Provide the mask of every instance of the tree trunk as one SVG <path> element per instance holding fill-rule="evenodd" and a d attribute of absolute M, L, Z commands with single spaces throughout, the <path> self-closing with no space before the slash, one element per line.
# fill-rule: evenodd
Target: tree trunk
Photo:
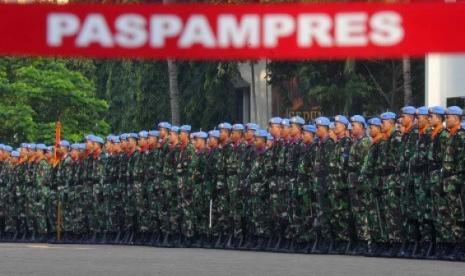
<path fill-rule="evenodd" d="M 403 80 L 404 94 L 404 105 L 408 105 L 412 104 L 412 96 L 411 75 L 411 62 L 410 58 L 406 57 L 404 57 L 402 61 Z"/>
<path fill-rule="evenodd" d="M 179 100 L 178 77 L 178 73 L 176 61 L 171 59 L 167 59 L 168 68 L 169 86 L 170 100 L 171 116 L 171 120 L 172 124 L 179 125 L 180 121 L 180 109 Z"/>

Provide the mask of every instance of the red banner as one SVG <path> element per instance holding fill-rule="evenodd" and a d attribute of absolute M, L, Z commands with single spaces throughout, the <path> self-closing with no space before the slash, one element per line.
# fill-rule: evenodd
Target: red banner
<path fill-rule="evenodd" d="M 213 5 L 198 4 L 144 5 L 0 5 L 0 55 L 23 55 L 130 58 L 145 58 L 162 59 L 167 58 L 190 59 L 254 59 L 263 58 L 278 59 L 341 58 L 382 58 L 408 56 L 422 56 L 428 53 L 454 53 L 465 52 L 465 3 L 370 4 L 347 4 Z"/>

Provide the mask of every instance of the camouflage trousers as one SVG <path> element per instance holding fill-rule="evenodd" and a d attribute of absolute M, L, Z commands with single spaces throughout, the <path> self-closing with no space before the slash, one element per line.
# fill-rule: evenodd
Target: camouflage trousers
<path fill-rule="evenodd" d="M 405 216 L 404 218 L 405 210 L 405 204 L 402 200 L 405 194 L 403 190 L 400 185 L 399 181 L 398 176 L 394 174 L 389 174 L 391 175 L 384 176 L 382 180 L 384 186 L 383 197 L 383 201 L 385 204 L 386 226 L 387 234 L 388 232 L 389 241 L 394 242 L 404 242 L 407 240 L 405 228 Z"/>
<path fill-rule="evenodd" d="M 333 175 L 331 178 L 331 184 L 329 192 L 330 208 L 331 212 L 330 219 L 333 230 L 336 235 L 336 239 L 346 241 L 350 239 L 351 232 L 353 232 L 353 228 L 350 220 L 351 216 L 350 211 L 350 202 L 348 185 L 344 179 Z"/>
<path fill-rule="evenodd" d="M 189 176 L 183 175 L 178 177 L 177 182 L 180 195 L 178 203 L 178 209 L 181 212 L 180 223 L 181 234 L 188 238 L 192 238 L 194 235 L 196 230 L 195 227 L 195 223 L 196 219 L 193 198 L 193 184 Z"/>
<path fill-rule="evenodd" d="M 270 237 L 271 233 L 270 224 L 269 201 L 267 182 L 263 181 L 257 182 L 253 181 L 255 182 L 250 183 L 250 194 L 248 198 L 248 208 L 250 211 L 249 224 L 251 229 L 248 231 L 251 235 L 263 237 Z"/>
<path fill-rule="evenodd" d="M 210 233 L 209 223 L 210 217 L 211 184 L 210 181 L 195 181 L 193 189 L 193 200 L 194 218 L 194 222 L 196 234 L 201 235 L 209 235 Z"/>
<path fill-rule="evenodd" d="M 289 221 L 289 215 L 288 213 L 289 209 L 288 204 L 289 194 L 288 183 L 285 176 L 280 176 L 269 179 L 270 194 L 271 220 L 272 225 L 270 230 L 276 235 L 284 236 L 288 233 Z"/>
<path fill-rule="evenodd" d="M 385 201 L 384 203 L 385 196 L 383 193 L 384 190 L 380 186 L 380 176 L 374 176 L 367 179 L 367 188 L 365 196 L 366 202 L 366 208 L 365 212 L 366 222 L 366 237 L 369 241 L 374 242 L 388 242 L 387 227 L 386 223 L 385 210 Z"/>
<path fill-rule="evenodd" d="M 228 235 L 233 233 L 230 233 L 231 227 L 229 218 L 230 216 L 229 196 L 228 187 L 226 182 L 226 178 L 222 175 L 218 175 L 215 189 L 213 192 L 213 207 L 212 230 L 213 236 Z"/>
<path fill-rule="evenodd" d="M 316 216 L 313 225 L 314 233 L 319 234 L 322 238 L 327 239 L 331 239 L 335 238 L 335 234 L 331 222 L 331 215 L 329 195 L 328 188 L 329 177 L 325 176 L 317 176 L 315 180 L 314 192 L 316 197 L 316 205 L 315 203 Z"/>
<path fill-rule="evenodd" d="M 244 214 L 245 210 L 244 205 L 244 199 L 242 196 L 242 189 L 241 182 L 238 175 L 228 175 L 226 181 L 227 179 L 227 184 L 229 196 L 229 211 L 230 209 L 229 215 L 230 215 L 229 219 L 230 223 L 229 224 L 231 228 L 232 234 L 237 237 L 244 234 L 243 230 Z"/>
<path fill-rule="evenodd" d="M 146 200 L 144 201 L 144 205 L 147 212 L 142 216 L 141 220 L 141 225 L 147 225 L 149 231 L 153 233 L 159 234 L 160 230 L 160 222 L 158 218 L 159 217 L 160 203 L 161 200 L 160 195 L 161 192 L 160 187 L 160 183 L 158 182 L 158 178 L 150 178 L 145 180 L 144 184 L 146 196 Z"/>
<path fill-rule="evenodd" d="M 352 225 L 353 236 L 358 240 L 365 241 L 369 241 L 368 232 L 368 228 L 367 207 L 369 196 L 369 191 L 367 183 L 362 183 L 358 181 L 358 175 L 355 173 L 349 173 L 348 179 L 349 187 L 350 212 L 348 221 L 352 223 L 348 226 Z"/>
<path fill-rule="evenodd" d="M 108 217 L 109 223 L 108 221 L 109 232 L 120 232 L 124 230 L 124 204 L 123 200 L 124 196 L 124 191 L 126 186 L 124 181 L 122 179 L 118 179 L 114 185 L 110 187 L 109 196 Z"/>
<path fill-rule="evenodd" d="M 465 185 L 464 186 L 465 181 L 464 177 L 460 175 L 454 175 L 448 177 L 443 180 L 444 191 L 447 204 L 447 210 L 449 215 L 443 218 L 444 228 L 448 229 L 445 233 L 444 238 L 449 242 L 460 243 L 465 241 L 465 209 L 464 205 Z"/>
<path fill-rule="evenodd" d="M 291 229 L 293 234 L 292 239 L 302 242 L 306 241 L 310 241 L 311 237 L 310 234 L 314 217 L 314 207 L 313 205 L 314 199 L 312 191 L 312 185 L 309 177 L 300 176 L 295 184 L 291 194 L 292 211 L 291 215 L 292 217 L 290 229 Z"/>
<path fill-rule="evenodd" d="M 91 186 L 92 192 L 92 200 L 91 204 L 92 208 L 88 214 L 90 229 L 90 231 L 99 233 L 103 232 L 106 227 L 106 208 L 105 208 L 103 191 L 104 187 L 99 183 L 95 183 Z"/>
<path fill-rule="evenodd" d="M 162 182 L 162 190 L 163 194 L 161 202 L 162 206 L 160 214 L 161 227 L 161 231 L 166 235 L 174 235 L 179 234 L 179 225 L 180 219 L 178 207 L 178 188 L 176 178 L 164 178 Z"/>
<path fill-rule="evenodd" d="M 432 216 L 433 208 L 433 203 L 431 195 L 432 193 L 431 187 L 431 183 L 428 176 L 425 172 L 419 172 L 414 174 L 413 180 L 414 182 L 414 193 L 416 205 L 416 218 L 418 222 L 421 239 L 423 241 L 431 241 L 433 236 L 437 236 L 434 230 L 433 218 Z"/>

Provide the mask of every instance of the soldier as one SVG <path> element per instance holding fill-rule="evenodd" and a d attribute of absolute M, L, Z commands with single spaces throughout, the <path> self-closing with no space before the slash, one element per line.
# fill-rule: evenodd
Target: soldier
<path fill-rule="evenodd" d="M 45 144 L 36 144 L 36 156 L 35 161 L 32 192 L 33 196 L 32 210 L 31 214 L 34 218 L 33 223 L 33 234 L 31 240 L 33 243 L 39 236 L 48 240 L 49 235 L 53 233 L 53 229 L 52 228 L 55 222 L 49 220 L 48 212 L 52 207 L 51 201 L 50 176 L 50 166 L 45 156 L 45 152 L 47 148 Z"/>
<path fill-rule="evenodd" d="M 366 183 L 366 192 L 365 197 L 366 203 L 365 207 L 366 227 L 366 238 L 368 242 L 367 255 L 373 255 L 378 254 L 378 251 L 384 250 L 384 246 L 388 241 L 387 233 L 386 230 L 384 195 L 383 183 L 381 181 L 381 175 L 383 175 L 382 158 L 383 158 L 382 153 L 386 142 L 384 138 L 385 137 L 381 130 L 382 122 L 379 118 L 375 117 L 368 120 L 369 132 L 371 138 L 371 142 L 367 156 L 362 165 L 360 174 L 359 183 Z"/>
<path fill-rule="evenodd" d="M 401 231 L 399 236 L 403 245 L 400 251 L 400 255 L 402 256 L 406 254 L 416 253 L 420 239 L 420 227 L 417 215 L 417 209 L 414 190 L 414 178 L 412 166 L 414 155 L 417 149 L 418 137 L 419 137 L 418 128 L 415 124 L 415 118 L 416 108 L 411 106 L 402 107 L 401 114 L 401 127 L 402 135 L 397 169 L 400 174 L 399 184 L 400 192 L 400 203 L 402 204 L 400 207 L 401 223 L 400 227 Z M 414 243 L 413 250 L 410 249 L 406 243 Z"/>
<path fill-rule="evenodd" d="M 1 199 L 4 204 L 4 216 L 5 220 L 4 231 L 4 240 L 12 240 L 15 234 L 19 232 L 18 226 L 18 212 L 16 196 L 15 184 L 14 180 L 16 170 L 18 166 L 20 155 L 19 151 L 17 150 L 11 152 L 11 156 L 5 164 L 3 169 L 4 175 L 2 178 L 4 191 L 3 198 Z"/>
<path fill-rule="evenodd" d="M 162 229 L 164 236 L 163 246 L 170 246 L 173 240 L 176 244 L 180 243 L 181 236 L 179 230 L 179 221 L 178 198 L 179 196 L 176 175 L 176 160 L 179 150 L 179 126 L 171 126 L 169 139 L 166 137 L 162 140 L 168 139 L 169 144 L 163 144 L 163 147 L 167 146 L 167 152 L 164 158 L 163 172 L 162 189 L 163 192 L 161 213 Z M 164 128 L 160 128 L 160 135 L 166 129 Z"/>
<path fill-rule="evenodd" d="M 349 205 L 351 209 L 349 215 L 351 216 L 348 221 L 352 222 L 348 227 L 353 227 L 346 253 L 350 253 L 350 242 L 354 245 L 354 249 L 366 251 L 365 246 L 368 240 L 367 231 L 366 227 L 367 223 L 366 213 L 368 200 L 369 190 L 365 182 L 359 182 L 359 178 L 361 175 L 361 169 L 369 150 L 370 142 L 369 138 L 366 135 L 366 122 L 364 117 L 360 115 L 355 115 L 350 118 L 352 128 L 351 132 L 352 142 L 349 152 L 348 163 L 348 183 L 350 203 Z"/>
<path fill-rule="evenodd" d="M 231 231 L 227 241 L 226 246 L 228 248 L 236 246 L 242 246 L 245 238 L 244 236 L 246 231 L 245 228 L 245 199 L 247 196 L 245 182 L 240 180 L 246 177 L 244 172 L 246 148 L 242 140 L 244 130 L 244 126 L 241 124 L 234 124 L 231 128 L 231 136 L 230 134 L 231 142 L 228 146 L 229 150 L 227 157 L 225 160 L 227 185 L 229 200 L 229 222 Z"/>
<path fill-rule="evenodd" d="M 182 125 L 180 128 L 178 152 L 176 158 L 176 175 L 177 187 L 179 195 L 177 206 L 179 212 L 180 232 L 183 242 L 178 245 L 190 246 L 194 242 L 196 231 L 195 226 L 196 216 L 193 199 L 194 188 L 193 177 L 196 165 L 193 159 L 195 158 L 195 149 L 189 140 L 189 136 L 191 129 L 191 125 Z"/>
<path fill-rule="evenodd" d="M 269 129 L 270 133 L 273 138 L 273 145 L 269 147 L 270 153 L 269 154 L 272 161 L 270 165 L 271 167 L 269 177 L 268 177 L 270 193 L 270 201 L 271 215 L 270 226 L 272 237 L 267 246 L 270 250 L 276 250 L 280 248 L 283 239 L 282 226 L 282 217 L 281 186 L 279 185 L 278 162 L 279 156 L 281 149 L 281 128 L 282 118 L 278 117 L 274 117 L 269 120 Z M 271 248 L 272 244 L 274 248 Z"/>
<path fill-rule="evenodd" d="M 346 246 L 348 250 L 354 238 L 354 221 L 352 220 L 349 193 L 349 187 L 347 182 L 349 153 L 351 143 L 351 139 L 346 134 L 347 127 L 349 123 L 348 119 L 342 115 L 338 115 L 334 117 L 335 123 L 334 133 L 336 137 L 334 151 L 331 158 L 330 167 L 330 176 L 331 182 L 329 196 L 331 207 L 331 214 L 330 218 L 333 229 L 337 236 L 335 242 L 342 242 L 347 243 Z M 334 248 L 336 251 L 336 244 L 334 244 Z"/>
<path fill-rule="evenodd" d="M 141 244 L 145 244 L 150 241 L 150 227 L 149 200 L 148 195 L 149 193 L 146 178 L 147 172 L 149 165 L 149 156 L 148 131 L 140 131 L 138 134 L 138 144 L 137 157 L 134 174 L 135 186 L 134 184 L 135 210 L 136 230 L 139 238 L 137 242 Z"/>
<path fill-rule="evenodd" d="M 385 205 L 385 211 L 387 228 L 387 232 L 389 236 L 390 246 L 390 251 L 385 253 L 391 256 L 396 256 L 399 244 L 402 242 L 402 249 L 405 249 L 406 241 L 402 218 L 401 201 L 401 190 L 399 184 L 399 176 L 397 168 L 397 164 L 399 160 L 402 141 L 400 131 L 395 129 L 395 124 L 396 114 L 391 112 L 386 112 L 379 115 L 382 122 L 381 129 L 384 135 L 385 143 L 381 153 L 382 159 L 382 174 L 381 172 L 383 187 L 383 201 Z"/>
<path fill-rule="evenodd" d="M 231 221 L 230 222 L 231 212 L 229 202 L 229 192 L 227 180 L 227 165 L 226 161 L 231 153 L 232 146 L 231 148 L 230 132 L 232 128 L 231 124 L 227 123 L 221 123 L 218 125 L 219 133 L 218 142 L 219 140 L 218 150 L 220 156 L 214 170 L 218 172 L 217 174 L 214 199 L 217 201 L 213 203 L 214 207 L 214 227 L 213 231 L 217 239 L 215 243 L 215 247 L 222 247 L 224 244 L 223 238 L 226 237 L 228 241 L 230 236 L 232 240 L 232 232 L 230 232 L 232 228 Z"/>
<path fill-rule="evenodd" d="M 329 136 L 329 130 L 330 120 L 326 117 L 320 117 L 315 120 L 315 123 L 317 128 L 316 133 L 318 137 L 318 142 L 316 150 L 314 163 L 315 181 L 314 192 L 316 196 L 316 216 L 313 227 L 315 235 L 314 239 L 315 241 L 312 247 L 312 253 L 323 252 L 322 244 L 323 240 L 329 240 L 330 242 L 329 250 L 331 250 L 334 245 L 335 235 L 330 218 L 330 203 L 328 198 L 330 181 L 328 168 L 329 168 L 335 145 L 334 141 Z"/>
<path fill-rule="evenodd" d="M 295 217 L 299 219 L 295 222 L 298 226 L 296 233 L 299 241 L 304 243 L 303 252 L 308 253 L 312 245 L 311 240 L 312 224 L 316 216 L 315 209 L 315 196 L 313 192 L 315 175 L 313 166 L 315 157 L 316 150 L 315 133 L 317 128 L 313 125 L 309 124 L 303 126 L 302 150 L 299 157 L 298 166 L 298 175 L 296 189 L 296 200 Z"/>
<path fill-rule="evenodd" d="M 420 248 L 420 242 L 431 244 L 436 241 L 431 240 L 436 236 L 432 219 L 432 212 L 431 189 L 429 180 L 428 165 L 428 148 L 430 144 L 431 137 L 428 116 L 429 112 L 427 106 L 417 108 L 415 116 L 417 121 L 418 137 L 411 161 L 411 173 L 413 180 L 413 191 L 416 210 L 415 218 L 418 223 L 419 239 L 412 252 L 412 256 L 421 256 L 428 252 L 422 252 L 424 248 Z"/>
<path fill-rule="evenodd" d="M 89 191 L 91 193 L 89 206 L 93 209 L 88 213 L 89 229 L 92 233 L 91 243 L 95 243 L 98 238 L 102 237 L 104 230 L 106 227 L 106 222 L 105 218 L 108 213 L 105 207 L 103 193 L 103 185 L 106 159 L 101 147 L 103 146 L 104 140 L 100 137 L 93 135 L 88 140 L 87 144 L 91 144 L 92 151 L 87 159 L 88 163 L 86 167 L 88 176 L 87 177 Z"/>
<path fill-rule="evenodd" d="M 445 195 L 445 193 L 442 182 L 442 170 L 449 134 L 447 130 L 444 126 L 445 116 L 445 109 L 436 105 L 435 107 L 429 108 L 429 122 L 431 126 L 431 131 L 430 144 L 428 147 L 428 164 L 429 184 L 431 191 L 433 230 L 435 230 L 431 233 L 436 235 L 436 239 L 433 235 L 426 256 L 434 256 L 437 251 L 441 256 L 445 252 L 438 252 L 446 249 L 445 244 L 449 239 L 449 228 L 444 223 L 445 219 L 449 216 L 448 204 Z M 442 248 L 437 248 L 434 240 Z"/>
<path fill-rule="evenodd" d="M 458 252 L 463 252 L 463 246 L 465 234 L 465 208 L 464 204 L 465 188 L 465 179 L 464 175 L 465 169 L 465 130 L 461 128 L 460 122 L 463 111 L 459 106 L 449 106 L 446 111 L 446 125 L 449 132 L 449 138 L 447 144 L 443 162 L 443 184 L 445 196 L 447 202 L 449 215 L 444 218 L 444 224 L 446 229 L 446 235 L 447 241 L 455 244 L 455 251 L 450 255 L 444 257 L 448 258 L 455 257 L 463 258 L 463 256 L 457 256 Z"/>
<path fill-rule="evenodd" d="M 224 176 L 224 164 L 219 146 L 220 131 L 216 130 L 213 130 L 208 132 L 208 150 L 206 164 L 206 170 L 205 179 L 206 185 L 210 187 L 209 201 L 209 241 L 211 246 L 215 239 L 218 247 L 221 243 L 221 238 L 223 234 L 223 227 L 225 223 L 222 211 L 225 207 L 221 205 L 225 203 L 223 197 L 227 197 L 224 194 L 224 185 L 217 185 L 219 182 L 224 183 L 224 180 L 220 179 Z M 208 242 L 206 246 L 210 246 Z"/>
<path fill-rule="evenodd" d="M 193 219 L 195 243 L 194 247 L 200 247 L 209 240 L 209 220 L 210 208 L 211 190 L 212 186 L 210 181 L 207 181 L 206 175 L 207 161 L 207 152 L 206 141 L 208 134 L 202 131 L 194 133 L 193 132 L 195 153 L 192 157 L 191 165 L 192 169 L 193 195 L 192 194 L 193 215 L 192 219 Z"/>
<path fill-rule="evenodd" d="M 73 144 L 70 146 L 71 150 L 69 155 L 65 156 L 60 165 L 58 180 L 61 182 L 59 187 L 62 187 L 61 195 L 63 215 L 63 220 L 64 242 L 71 242 L 75 241 L 77 237 L 75 235 L 78 231 L 77 225 L 75 225 L 76 211 L 74 208 L 80 200 L 76 190 L 78 172 L 80 160 L 79 159 L 79 144 Z"/>
<path fill-rule="evenodd" d="M 271 236 L 271 232 L 269 220 L 270 218 L 268 206 L 269 206 L 269 189 L 267 177 L 272 166 L 270 166 L 271 161 L 269 154 L 271 151 L 266 151 L 266 138 L 269 134 L 264 130 L 259 130 L 255 132 L 255 146 L 251 170 L 248 179 L 249 189 L 248 206 L 250 209 L 250 226 L 249 233 L 255 237 L 251 240 L 255 242 L 248 245 L 255 250 L 261 250 L 265 249 L 266 242 Z"/>
<path fill-rule="evenodd" d="M 10 154 L 13 150 L 12 147 L 0 144 L 0 241 L 7 240 L 7 236 L 6 223 L 8 216 L 8 208 L 9 210 L 8 201 L 9 193 L 8 186 L 9 174 L 11 169 Z"/>
<path fill-rule="evenodd" d="M 149 228 L 152 236 L 149 244 L 158 245 L 162 236 L 160 230 L 160 225 L 159 214 L 161 206 L 160 203 L 162 199 L 160 197 L 162 192 L 160 180 L 162 175 L 160 174 L 163 170 L 163 165 L 161 155 L 161 151 L 158 143 L 159 131 L 151 130 L 148 134 L 147 142 L 148 146 L 147 169 L 144 180 L 145 180 L 144 186 L 146 187 L 148 202 L 148 214 L 144 215 L 149 218 L 150 225 Z"/>
<path fill-rule="evenodd" d="M 290 242 L 288 248 L 289 251 L 295 251 L 296 247 L 296 244 L 300 242 L 298 239 L 298 234 L 300 230 L 302 218 L 300 216 L 297 211 L 298 194 L 297 183 L 299 160 L 303 148 L 302 139 L 302 128 L 305 123 L 304 119 L 298 116 L 295 116 L 290 119 L 290 137 L 288 147 L 285 158 L 285 174 L 288 182 L 287 185 L 288 189 L 287 200 L 288 226 L 286 230 L 286 237 Z"/>

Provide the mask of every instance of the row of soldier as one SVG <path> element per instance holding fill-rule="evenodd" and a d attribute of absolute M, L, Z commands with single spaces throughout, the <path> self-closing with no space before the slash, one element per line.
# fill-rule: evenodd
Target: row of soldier
<path fill-rule="evenodd" d="M 158 123 L 158 130 L 108 136 L 106 141 L 95 135 L 86 135 L 84 144 L 71 144 L 63 140 L 55 151 L 61 162 L 54 163 L 53 150 L 42 144 L 22 144 L 16 152 L 9 146 L 0 145 L 0 235 L 3 240 L 26 240 L 41 241 L 54 239 L 57 231 L 62 231 L 64 242 L 106 242 L 148 244 L 163 246 L 195 246 L 287 251 L 356 253 L 396 256 L 439 256 L 449 258 L 463 258 L 465 235 L 465 218 L 463 197 L 465 193 L 465 131 L 460 125 L 463 112 L 459 107 L 407 107 L 398 114 L 387 112 L 366 122 L 363 116 L 357 115 L 347 118 L 339 114 L 332 120 L 321 116 L 310 125 L 298 116 L 289 119 L 271 118 L 267 131 L 254 124 L 218 124 L 218 130 L 191 133 L 191 126 L 173 126 L 166 122 Z"/>

